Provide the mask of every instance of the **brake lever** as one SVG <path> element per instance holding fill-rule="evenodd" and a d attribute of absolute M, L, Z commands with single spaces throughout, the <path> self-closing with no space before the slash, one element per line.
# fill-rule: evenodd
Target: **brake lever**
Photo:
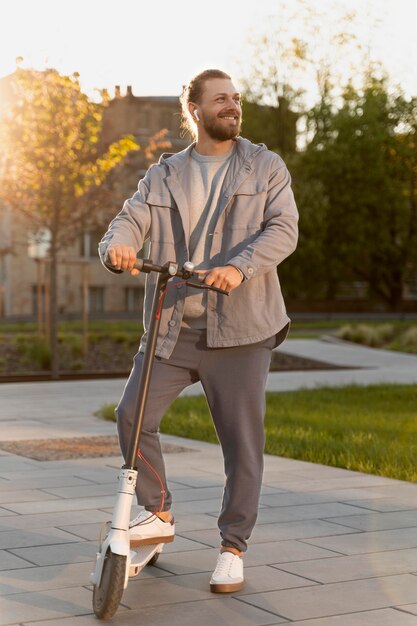
<path fill-rule="evenodd" d="M 207 289 L 215 291 L 228 296 L 230 295 L 230 292 L 214 287 L 210 285 L 207 285 L 197 277 L 193 276 L 193 277 L 186 281 L 186 284 L 192 287 L 202 289 Z"/>

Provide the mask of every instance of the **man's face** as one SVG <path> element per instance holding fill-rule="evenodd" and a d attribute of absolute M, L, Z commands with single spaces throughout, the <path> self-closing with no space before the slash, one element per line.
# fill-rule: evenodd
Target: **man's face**
<path fill-rule="evenodd" d="M 220 141 L 224 141 L 232 139 L 236 137 L 240 134 L 242 120 L 241 97 L 230 79 L 222 79 L 210 79 L 205 82 L 204 88 L 198 110 L 201 112 L 200 119 L 207 135 L 213 139 Z"/>

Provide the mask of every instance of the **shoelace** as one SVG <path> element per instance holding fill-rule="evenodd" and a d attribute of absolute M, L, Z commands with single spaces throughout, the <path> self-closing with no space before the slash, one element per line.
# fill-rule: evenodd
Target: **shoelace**
<path fill-rule="evenodd" d="M 156 518 L 157 520 L 157 516 L 148 512 L 144 511 L 142 511 L 130 522 L 129 527 L 132 528 L 132 527 L 140 525 L 144 525 L 152 523 Z"/>
<path fill-rule="evenodd" d="M 229 552 L 225 552 L 219 556 L 214 574 L 214 576 L 221 575 L 225 574 L 230 575 L 230 571 L 232 567 L 235 555 Z M 226 554 L 231 554 L 231 557 L 225 557 Z"/>

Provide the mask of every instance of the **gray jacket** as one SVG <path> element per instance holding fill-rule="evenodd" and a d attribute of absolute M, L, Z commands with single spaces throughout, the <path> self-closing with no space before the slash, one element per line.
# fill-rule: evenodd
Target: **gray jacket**
<path fill-rule="evenodd" d="M 262 144 L 256 145 L 243 138 L 236 138 L 237 148 L 231 160 L 223 185 L 219 201 L 217 222 L 213 231 L 208 235 L 211 239 L 211 267 L 233 264 L 243 272 L 245 280 L 227 296 L 211 291 L 207 291 L 207 346 L 215 348 L 255 343 L 276 335 L 278 344 L 287 336 L 290 320 L 287 315 L 277 274 L 276 267 L 295 250 L 298 236 L 298 213 L 291 187 L 291 177 L 282 158 Z M 133 246 L 139 252 L 147 238 L 151 239 L 149 256 L 157 265 L 173 260 L 182 266 L 189 258 L 188 247 L 189 235 L 189 203 L 193 200 L 186 197 L 181 184 L 183 173 L 187 167 L 190 152 L 195 144 L 176 154 L 162 155 L 158 164 L 152 165 L 139 183 L 137 192 L 125 202 L 121 211 L 113 220 L 99 245 L 99 253 L 103 263 L 109 243 Z M 165 358 L 169 358 L 177 341 L 181 326 L 184 304 L 185 284 L 169 290 L 165 298 L 157 344 L 156 355 Z M 157 275 L 147 275 L 144 305 L 144 332 L 139 350 L 144 351 L 154 288 Z M 169 284 L 181 280 L 174 278 Z"/>

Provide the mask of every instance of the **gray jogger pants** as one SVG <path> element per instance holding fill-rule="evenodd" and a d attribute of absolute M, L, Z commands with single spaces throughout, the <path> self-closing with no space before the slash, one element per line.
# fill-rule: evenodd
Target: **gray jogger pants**
<path fill-rule="evenodd" d="M 265 387 L 270 364 L 272 348 L 276 346 L 276 336 L 257 343 L 229 348 L 207 348 L 205 330 L 183 328 L 170 359 L 155 358 L 152 373 L 148 398 L 140 440 L 140 450 L 159 475 L 164 484 L 165 494 L 164 510 L 170 510 L 172 497 L 167 485 L 164 463 L 160 447 L 159 426 L 165 412 L 184 388 L 200 380 L 204 389 L 223 454 L 226 479 L 221 510 L 218 521 L 223 546 L 231 546 L 244 551 L 256 521 L 263 473 L 265 396 Z M 135 356 L 133 368 L 116 411 L 119 436 L 122 453 L 126 454 L 130 435 L 141 368 L 144 354 L 139 353 Z M 137 485 L 138 503 L 151 511 L 158 511 L 161 499 L 160 486 L 155 476 L 142 460 L 138 461 L 139 475 Z"/>

